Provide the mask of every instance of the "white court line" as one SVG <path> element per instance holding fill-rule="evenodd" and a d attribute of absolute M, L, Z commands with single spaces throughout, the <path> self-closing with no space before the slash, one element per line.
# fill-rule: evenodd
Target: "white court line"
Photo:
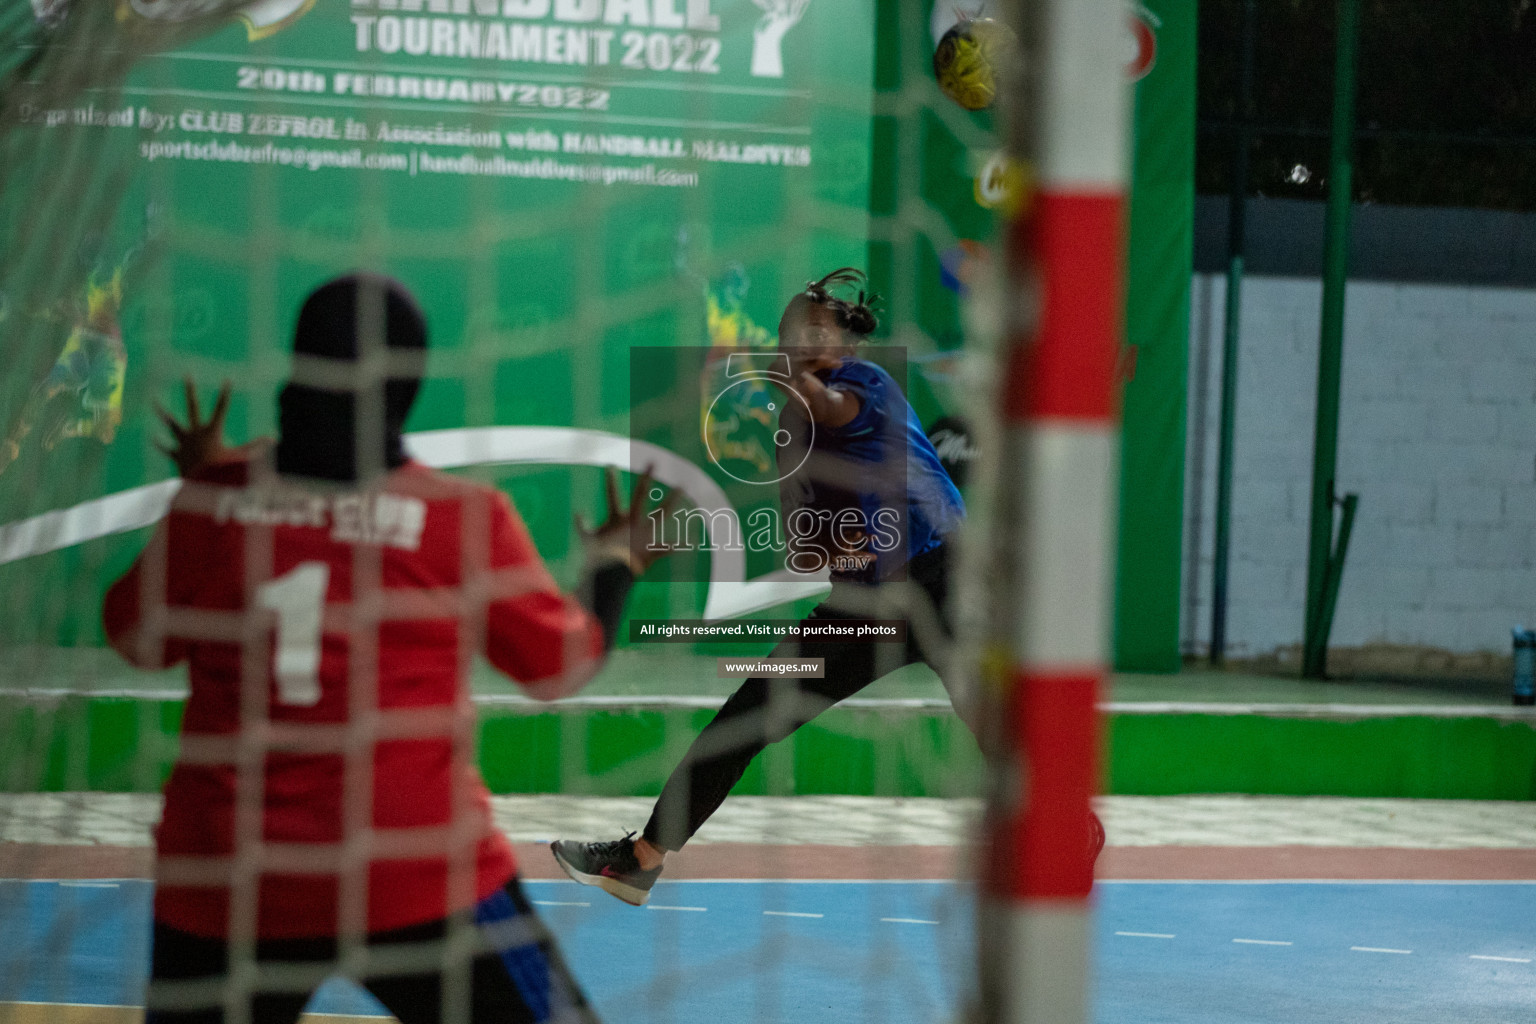
<path fill-rule="evenodd" d="M 1495 706 L 1274 705 L 1297 713 L 1282 715 L 1278 711 L 1271 717 L 1352 719 L 1368 717 L 1406 717 L 1495 718 L 1531 722 L 1536 716 L 1526 709 Z M 642 707 L 718 708 L 726 698 L 717 696 L 656 694 L 579 696 L 566 697 L 554 704 L 518 693 L 472 694 L 476 705 L 500 707 L 525 707 L 531 710 L 559 711 L 563 707 L 635 708 Z M 186 689 L 91 688 L 85 687 L 18 688 L 1 691 L 8 696 L 39 698 L 82 695 L 91 697 L 154 700 L 185 700 Z M 1254 705 L 1228 704 L 1109 702 L 1096 705 L 1101 714 L 1117 715 L 1197 714 L 1244 715 L 1256 713 Z M 948 698 L 854 698 L 838 703 L 842 707 L 881 710 L 947 710 L 952 705 Z M 766 576 L 748 582 L 757 588 L 779 585 L 825 588 L 820 584 L 800 584 Z M 12 559 L 5 553 L 9 531 L 15 523 L 0 525 L 0 565 Z M 1364 714 L 1373 709 L 1377 714 Z"/>
<path fill-rule="evenodd" d="M 56 1011 L 60 1009 L 82 1010 L 87 1012 L 66 1015 L 65 1020 L 87 1021 L 96 1018 L 101 1011 L 130 1011 L 130 1019 L 138 1020 L 143 1014 L 131 1012 L 143 1010 L 140 1006 L 124 1004 L 105 1004 L 64 1002 L 15 1001 L 0 1001 L 0 1019 L 10 1020 L 13 1015 L 5 1011 L 20 1007 L 46 1007 Z M 363 1021 L 392 1021 L 393 1017 L 374 1015 L 331 1014 L 311 1014 L 305 1014 L 305 1019 L 313 1021 L 336 1022 Z"/>
<path fill-rule="evenodd" d="M 922 879 L 871 879 L 863 878 L 841 879 L 813 878 L 738 878 L 666 879 L 657 879 L 656 886 L 691 885 L 790 884 L 805 885 L 973 885 L 969 879 L 942 878 Z M 583 884 L 569 878 L 525 879 L 523 885 L 540 884 L 576 885 Z"/>
<path fill-rule="evenodd" d="M 120 888 L 119 883 L 115 882 L 71 880 L 61 880 L 56 883 L 62 887 L 94 888 L 113 889 Z"/>
<path fill-rule="evenodd" d="M 129 1004 L 62 1002 L 36 1001 L 29 1000 L 0 1001 L 0 1007 L 37 1006 L 55 1007 L 82 1008 L 93 1010 L 138 1010 L 140 1006 Z"/>
<path fill-rule="evenodd" d="M 105 1010 L 140 1010 L 140 1007 L 119 1003 L 36 1003 L 26 998 L 0 1002 L 0 1019 L 11 1019 L 12 1014 L 7 1012 L 14 1007 L 47 1006 L 56 1013 L 61 1009 L 84 1010 L 84 1013 L 70 1013 L 64 1017 L 73 1021 L 88 1021 Z M 307 1013 L 306 1018 L 312 1021 L 390 1021 L 389 1016 L 378 1016 L 369 1013 Z M 130 1019 L 140 1019 L 139 1013 L 131 1013 Z"/>
<path fill-rule="evenodd" d="M 1406 717 L 1460 718 L 1465 717 L 1487 717 L 1530 722 L 1535 716 L 1528 708 L 1505 705 L 1452 705 L 1285 703 L 1164 702 L 1108 702 L 1099 704 L 1100 711 L 1121 715 L 1153 715 L 1176 714 L 1219 716 L 1248 716 L 1342 720 Z"/>
<path fill-rule="evenodd" d="M 1278 879 L 1095 879 L 1094 886 L 1127 885 L 1366 885 L 1521 886 L 1536 885 L 1535 880 L 1372 879 L 1282 878 Z M 816 885 L 930 885 L 975 886 L 969 878 L 944 878 L 896 879 L 864 878 L 837 879 L 817 878 L 760 878 L 658 879 L 656 885 L 706 885 L 771 884 Z M 523 879 L 524 885 L 539 884 L 581 885 L 570 878 L 546 879 Z M 35 881 L 39 879 L 20 879 L 15 881 Z"/>
<path fill-rule="evenodd" d="M 26 1001 L 0 1001 L 0 1019 L 9 1019 L 10 1014 L 3 1014 L 7 1008 L 22 1007 L 48 1007 L 56 1010 L 66 1008 L 90 1011 L 141 1010 L 141 1006 L 126 1004 L 103 1004 L 91 1003 Z M 309 1019 L 328 1021 L 362 1021 L 393 1020 L 391 1017 L 375 1015 L 319 1014 L 308 1014 Z M 67 1019 L 88 1020 L 90 1015 L 86 1014 L 72 1015 Z"/>
<path fill-rule="evenodd" d="M 1118 936 L 1137 937 L 1160 939 L 1174 939 L 1177 935 L 1165 933 L 1151 933 L 1127 931 L 1116 931 L 1114 934 Z"/>
<path fill-rule="evenodd" d="M 824 914 L 818 913 L 788 912 L 766 910 L 762 912 L 766 916 L 773 916 L 803 918 L 823 918 Z"/>
<path fill-rule="evenodd" d="M 1533 961 L 1529 958 L 1505 957 L 1501 956 L 1479 955 L 1469 955 L 1470 959 L 1478 960 L 1529 964 Z"/>
<path fill-rule="evenodd" d="M 940 922 L 934 920 L 903 918 L 881 918 L 881 922 L 894 923 L 915 924 L 936 925 Z"/>
<path fill-rule="evenodd" d="M 646 909 L 653 910 L 676 911 L 703 912 L 707 911 L 706 907 L 683 906 L 673 906 L 649 904 Z"/>
<path fill-rule="evenodd" d="M 1243 938 L 1234 938 L 1231 942 L 1239 944 L 1250 944 L 1272 946 L 1291 946 L 1295 943 L 1288 941 L 1266 940 Z"/>
<path fill-rule="evenodd" d="M 21 884 L 25 885 L 38 884 L 46 884 L 69 885 L 78 883 L 82 880 L 74 879 L 46 878 L 0 878 L 0 884 Z M 124 878 L 113 880 L 110 884 L 116 887 L 126 884 L 132 884 L 153 885 L 152 880 L 140 878 Z M 99 882 L 91 884 L 105 884 L 105 879 Z"/>
<path fill-rule="evenodd" d="M 1372 947 L 1351 946 L 1350 950 L 1361 952 L 1407 955 L 1412 954 L 1413 950 Z"/>
<path fill-rule="evenodd" d="M 590 907 L 590 902 L 560 901 L 534 900 L 531 903 L 541 906 L 555 906 L 578 907 Z"/>
<path fill-rule="evenodd" d="M 577 707 L 624 710 L 658 708 L 714 709 L 724 704 L 725 696 L 685 695 L 610 695 L 565 697 L 554 703 L 521 694 L 473 694 L 471 699 L 478 706 L 508 707 L 558 711 L 563 707 Z M 839 702 L 838 707 L 873 710 L 947 710 L 952 706 L 948 698 L 867 698 L 853 697 Z M 44 696 L 84 693 L 93 696 L 104 696 L 106 691 L 75 690 L 41 691 L 13 691 Z M 182 698 L 186 696 L 185 692 L 166 691 Z M 128 691 L 126 696 L 138 696 L 140 692 Z"/>
<path fill-rule="evenodd" d="M 1388 878 L 1354 879 L 1317 878 L 1204 879 L 1165 878 L 1161 879 L 1095 879 L 1095 886 L 1116 885 L 1357 885 L 1487 886 L 1523 886 L 1536 885 L 1536 879 L 1442 879 Z M 1342 846 L 1333 849 L 1347 849 Z"/>

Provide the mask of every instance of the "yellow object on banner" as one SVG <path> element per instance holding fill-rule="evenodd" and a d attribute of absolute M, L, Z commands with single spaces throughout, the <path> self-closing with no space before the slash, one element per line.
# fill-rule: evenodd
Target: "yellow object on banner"
<path fill-rule="evenodd" d="M 1027 164 L 1009 157 L 1005 152 L 1000 150 L 989 156 L 977 173 L 974 184 L 974 195 L 978 204 L 987 209 L 994 209 L 1006 216 L 1014 216 L 1027 207 L 1032 187 L 1032 176 Z"/>
<path fill-rule="evenodd" d="M 998 87 L 999 70 L 1017 46 L 1017 40 L 1011 29 L 1001 22 L 987 18 L 963 19 L 948 30 L 939 41 L 933 57 L 933 67 L 939 85 L 944 94 L 966 109 L 974 111 L 988 108 L 995 99 Z"/>
<path fill-rule="evenodd" d="M 19 456 L 27 437 L 40 425 L 42 449 L 52 451 L 61 441 L 73 438 L 93 438 L 103 444 L 111 444 L 122 421 L 122 405 L 127 356 L 117 319 L 122 304 L 124 268 L 120 266 L 103 283 L 93 274 L 86 284 L 84 316 L 72 325 L 61 351 L 47 376 L 34 387 L 17 421 L 0 445 L 0 473 Z"/>

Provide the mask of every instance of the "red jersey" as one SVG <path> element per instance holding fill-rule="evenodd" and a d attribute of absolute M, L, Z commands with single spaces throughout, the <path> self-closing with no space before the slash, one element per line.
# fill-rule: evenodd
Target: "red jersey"
<path fill-rule="evenodd" d="M 364 488 L 305 486 L 278 477 L 263 461 L 243 460 L 213 467 L 188 481 L 137 563 L 107 593 L 103 617 L 111 644 L 134 664 L 151 669 L 187 661 L 191 688 L 183 719 L 181 752 L 167 784 L 157 843 L 156 919 L 189 933 L 218 938 L 251 928 L 262 938 L 327 936 L 358 926 L 377 932 L 440 919 L 489 895 L 516 871 L 510 844 L 492 824 L 489 798 L 474 763 L 475 718 L 465 679 L 478 653 L 540 697 L 551 700 L 579 688 L 602 662 L 602 627 L 554 583 L 508 498 L 496 490 L 409 464 Z"/>

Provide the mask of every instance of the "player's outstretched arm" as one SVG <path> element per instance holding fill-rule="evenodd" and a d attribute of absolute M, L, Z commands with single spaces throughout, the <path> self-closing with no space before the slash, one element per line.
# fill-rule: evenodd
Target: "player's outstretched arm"
<path fill-rule="evenodd" d="M 805 402 L 811 419 L 817 424 L 835 429 L 846 425 L 856 419 L 862 407 L 859 395 L 841 386 L 830 387 L 817 375 L 817 371 L 835 368 L 841 361 L 840 355 L 817 352 L 810 356 L 799 356 L 793 360 L 794 382 L 778 377 L 769 377 L 770 382 L 780 390 Z"/>
<path fill-rule="evenodd" d="M 801 374 L 796 386 L 810 409 L 811 417 L 816 423 L 833 428 L 839 428 L 853 421 L 859 414 L 861 407 L 858 397 L 846 390 L 836 387 L 830 388 L 813 373 L 806 372 Z"/>
<path fill-rule="evenodd" d="M 150 669 L 169 667 L 187 658 L 187 645 L 166 634 L 166 608 L 188 603 L 195 581 L 200 535 L 196 517 L 185 515 L 179 505 L 184 493 L 173 503 L 169 516 L 156 529 L 144 551 L 125 574 L 108 589 L 103 602 L 103 626 L 109 643 L 124 659 L 138 667 Z M 226 447 L 222 437 L 233 385 L 225 381 L 208 418 L 203 420 L 193 381 L 189 378 L 184 381 L 187 415 L 185 426 L 157 403 L 156 411 L 171 433 L 172 445 L 155 444 L 176 466 L 184 479 L 217 464 L 242 456 L 245 450 Z"/>
<path fill-rule="evenodd" d="M 172 606 L 189 604 L 195 584 L 192 566 L 184 549 L 196 544 L 197 526 L 173 504 L 171 514 L 156 529 L 144 551 L 124 575 L 109 587 L 103 602 L 103 627 L 109 643 L 124 659 L 138 668 L 155 669 L 170 667 L 186 659 L 188 651 L 187 643 L 168 632 L 166 611 Z"/>
<path fill-rule="evenodd" d="M 174 462 L 181 478 L 190 478 L 203 470 L 213 466 L 247 457 L 254 450 L 271 443 L 265 438 L 232 448 L 224 442 L 225 426 L 233 385 L 228 381 L 223 382 L 210 415 L 206 420 L 202 419 L 195 387 L 191 379 L 187 377 L 184 381 L 187 413 L 185 426 L 157 402 L 155 408 L 157 414 L 170 432 L 173 441 L 169 445 L 157 442 L 155 447 Z"/>
<path fill-rule="evenodd" d="M 167 667 L 162 644 L 154 644 L 145 634 L 141 609 L 141 598 L 144 586 L 141 556 L 124 575 L 109 587 L 103 602 L 103 626 L 109 644 L 127 661 L 137 667 L 148 669 Z"/>
<path fill-rule="evenodd" d="M 652 468 L 648 468 L 637 478 L 627 510 L 621 502 L 616 471 L 605 469 L 606 519 L 602 526 L 593 530 L 576 517 L 576 527 L 583 544 L 585 554 L 583 578 L 578 593 L 583 603 L 595 616 L 603 629 L 605 652 L 614 646 L 625 603 L 634 583 L 653 563 L 673 551 L 676 546 L 651 534 L 646 513 L 653 481 Z M 664 517 L 672 512 L 677 492 L 665 495 L 658 507 Z"/>
<path fill-rule="evenodd" d="M 554 700 L 574 693 L 596 673 L 615 641 L 624 604 L 637 576 L 671 549 L 648 544 L 642 525 L 652 480 L 649 471 L 639 477 L 629 509 L 620 500 L 616 476 L 610 470 L 606 483 L 608 511 L 603 525 L 594 529 L 576 522 L 586 555 L 583 578 L 576 595 L 563 594 L 545 569 L 524 526 L 504 496 L 498 496 L 494 510 L 492 556 L 498 578 L 520 591 L 515 595 L 491 603 L 486 628 L 485 653 L 492 664 L 521 682 L 531 697 Z"/>

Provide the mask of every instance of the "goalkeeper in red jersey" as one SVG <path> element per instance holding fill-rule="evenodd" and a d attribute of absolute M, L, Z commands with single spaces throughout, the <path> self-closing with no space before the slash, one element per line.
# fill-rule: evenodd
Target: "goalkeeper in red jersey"
<path fill-rule="evenodd" d="M 625 511 L 610 472 L 607 524 L 583 535 L 589 558 L 578 598 L 559 591 L 508 498 L 489 487 L 434 472 L 408 459 L 400 435 L 424 371 L 427 332 L 423 315 L 401 285 L 380 276 L 354 274 L 312 292 L 297 318 L 292 378 L 279 397 L 280 437 L 273 446 L 227 450 L 220 441 L 228 386 L 209 420 L 202 422 L 189 384 L 187 427 L 169 419 L 185 484 L 141 556 L 105 597 L 104 622 L 111 644 L 133 664 L 152 669 L 186 662 L 190 681 L 179 758 L 167 783 L 158 830 L 150 1024 L 211 1024 L 229 1019 L 271 1024 L 295 1022 L 315 985 L 338 971 L 364 984 L 401 1022 L 589 1022 L 595 1018 L 520 888 L 511 845 L 493 825 L 489 797 L 474 765 L 475 721 L 465 676 L 478 654 L 544 700 L 568 695 L 590 678 L 611 646 L 626 593 L 657 552 L 630 543 L 648 474 Z"/>

